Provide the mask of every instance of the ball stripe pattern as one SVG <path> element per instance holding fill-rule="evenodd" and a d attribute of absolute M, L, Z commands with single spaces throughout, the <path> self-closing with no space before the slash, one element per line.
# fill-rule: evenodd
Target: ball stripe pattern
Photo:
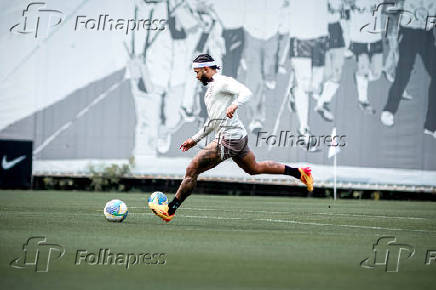
<path fill-rule="evenodd" d="M 128 210 L 127 206 L 123 201 L 119 200 L 112 200 L 108 202 L 107 202 L 105 207 L 104 210 L 104 214 L 106 218 L 108 221 L 119 222 L 123 221 L 127 216 L 128 214 Z"/>

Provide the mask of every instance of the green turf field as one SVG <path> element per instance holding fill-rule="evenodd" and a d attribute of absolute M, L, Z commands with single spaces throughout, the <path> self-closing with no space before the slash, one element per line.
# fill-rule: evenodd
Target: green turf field
<path fill-rule="evenodd" d="M 433 289 L 436 279 L 436 203 L 414 202 L 340 200 L 335 203 L 326 199 L 216 196 L 194 195 L 185 202 L 171 223 L 167 225 L 144 208 L 147 194 L 34 191 L 0 191 L 0 289 L 239 289 Z M 23 245 L 31 236 L 46 236 L 48 244 L 58 244 L 66 250 L 60 259 L 56 250 L 52 250 L 47 272 L 36 272 L 31 262 L 26 267 L 14 268 L 9 265 L 15 258 L 24 257 Z M 105 222 L 102 211 L 105 202 L 115 198 L 123 199 L 129 207 L 129 217 L 122 223 Z M 394 269 L 400 251 L 398 272 L 386 272 L 386 265 L 373 265 L 373 244 L 382 236 L 392 236 L 396 238 L 395 244 L 376 246 L 376 253 L 383 254 L 390 248 L 388 259 L 389 269 Z M 119 265 L 86 264 L 86 253 L 98 253 L 99 249 L 107 249 L 120 255 Z M 123 254 L 165 253 L 156 262 L 166 264 L 146 264 L 143 259 L 140 264 L 125 266 Z M 38 261 L 42 266 L 46 260 L 49 246 L 40 244 Z M 430 265 L 425 265 L 427 250 L 434 250 Z M 75 265 L 77 250 L 87 251 L 80 254 L 80 265 Z M 365 268 L 359 265 L 366 258 L 371 258 Z"/>

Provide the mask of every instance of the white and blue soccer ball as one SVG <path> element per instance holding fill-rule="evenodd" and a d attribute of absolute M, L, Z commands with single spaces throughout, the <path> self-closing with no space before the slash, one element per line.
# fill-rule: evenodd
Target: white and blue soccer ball
<path fill-rule="evenodd" d="M 127 204 L 122 201 L 117 199 L 113 199 L 115 200 L 108 201 L 105 206 L 104 209 L 104 213 L 106 220 L 113 222 L 121 222 L 127 217 L 128 213 L 128 209 Z"/>
<path fill-rule="evenodd" d="M 163 205 L 168 204 L 168 200 L 167 196 L 163 193 L 159 191 L 155 191 L 157 192 L 153 192 L 148 199 L 148 200 L 149 205 L 151 203 L 158 205 Z"/>

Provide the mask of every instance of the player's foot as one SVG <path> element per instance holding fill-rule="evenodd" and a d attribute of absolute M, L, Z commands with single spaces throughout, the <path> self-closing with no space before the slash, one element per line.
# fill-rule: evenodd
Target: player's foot
<path fill-rule="evenodd" d="M 157 150 L 160 154 L 164 154 L 168 152 L 170 148 L 171 140 L 171 136 L 167 130 L 163 129 L 160 133 L 158 137 L 157 144 Z"/>
<path fill-rule="evenodd" d="M 191 122 L 195 121 L 195 117 L 194 114 L 185 107 L 182 106 L 180 109 L 180 113 L 183 119 L 187 122 Z"/>
<path fill-rule="evenodd" d="M 391 83 L 393 83 L 395 79 L 395 77 L 394 73 L 390 72 L 386 70 L 382 73 L 384 73 L 386 79 Z"/>
<path fill-rule="evenodd" d="M 380 119 L 383 125 L 390 127 L 394 125 L 394 116 L 391 112 L 387 111 L 383 111 L 381 114 Z"/>
<path fill-rule="evenodd" d="M 313 190 L 313 178 L 311 173 L 311 169 L 310 167 L 307 167 L 303 168 L 299 168 L 298 170 L 300 171 L 301 175 L 301 181 L 306 185 L 309 192 L 312 192 Z"/>
<path fill-rule="evenodd" d="M 274 90 L 276 86 L 276 82 L 274 81 L 265 81 L 265 86 L 270 90 Z"/>
<path fill-rule="evenodd" d="M 375 109 L 373 109 L 369 103 L 370 102 L 364 101 L 358 101 L 359 106 L 363 112 L 364 111 L 365 113 L 374 114 L 376 113 Z"/>
<path fill-rule="evenodd" d="M 410 94 L 406 91 L 404 91 L 404 92 L 401 99 L 403 100 L 407 100 L 408 101 L 413 99 L 412 95 Z"/>
<path fill-rule="evenodd" d="M 151 203 L 148 203 L 149 207 L 152 211 L 155 214 L 159 217 L 166 222 L 168 222 L 172 220 L 174 216 L 174 214 L 170 215 L 168 213 L 169 208 L 168 205 L 160 205 L 153 203 L 149 202 Z"/>
<path fill-rule="evenodd" d="M 429 135 L 436 139 L 436 129 L 435 131 L 427 130 L 429 129 L 424 129 L 424 134 Z"/>
<path fill-rule="evenodd" d="M 354 53 L 353 55 L 353 52 L 349 49 L 348 48 L 344 50 L 344 54 L 345 58 L 349 58 L 353 57 Z"/>
<path fill-rule="evenodd" d="M 334 116 L 331 112 L 328 106 L 328 103 L 323 103 L 322 105 L 319 101 L 314 110 L 319 113 L 322 118 L 326 121 L 328 122 L 332 122 L 334 120 Z"/>
<path fill-rule="evenodd" d="M 257 120 L 252 120 L 249 125 L 249 129 L 251 133 L 256 134 L 261 130 L 263 126 L 261 121 Z"/>

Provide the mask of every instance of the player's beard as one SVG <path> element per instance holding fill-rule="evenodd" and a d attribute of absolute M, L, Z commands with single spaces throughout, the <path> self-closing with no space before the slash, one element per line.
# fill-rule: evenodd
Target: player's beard
<path fill-rule="evenodd" d="M 211 78 L 209 78 L 203 75 L 202 77 L 201 75 L 200 82 L 205 86 L 207 86 L 208 83 L 214 80 Z"/>

